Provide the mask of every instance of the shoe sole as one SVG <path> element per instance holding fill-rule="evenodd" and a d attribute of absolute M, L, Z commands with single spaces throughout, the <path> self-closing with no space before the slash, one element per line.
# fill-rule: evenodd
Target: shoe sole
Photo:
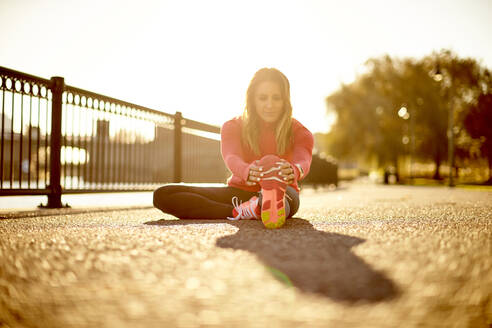
<path fill-rule="evenodd" d="M 285 191 L 278 187 L 274 189 L 262 189 L 262 205 L 261 218 L 263 223 L 266 228 L 271 229 L 276 229 L 282 227 L 285 223 L 286 218 L 285 211 L 285 204 L 278 209 L 277 205 L 280 201 L 285 202 L 283 195 L 285 195 Z M 263 210 L 268 202 L 269 202 L 268 210 Z"/>
<path fill-rule="evenodd" d="M 264 226 L 269 229 L 274 229 L 282 227 L 286 220 L 284 199 L 285 195 L 286 182 L 278 178 L 278 172 L 280 169 L 279 163 L 280 158 L 275 155 L 267 155 L 261 159 L 259 165 L 269 169 L 263 172 L 263 177 L 260 183 L 262 196 L 261 217 Z"/>

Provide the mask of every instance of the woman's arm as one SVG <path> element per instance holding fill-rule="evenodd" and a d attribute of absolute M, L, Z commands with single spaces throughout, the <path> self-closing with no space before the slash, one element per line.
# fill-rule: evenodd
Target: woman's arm
<path fill-rule="evenodd" d="M 302 180 L 309 172 L 311 164 L 312 158 L 312 154 L 314 143 L 314 139 L 312 133 L 306 128 L 302 124 L 295 120 L 293 120 L 293 154 L 292 161 L 295 177 L 297 181 Z"/>
<path fill-rule="evenodd" d="M 312 152 L 314 141 L 313 137 L 310 131 L 308 130 L 297 121 L 293 120 L 293 143 L 292 160 L 289 162 L 283 159 L 278 163 L 281 169 L 281 175 L 284 181 L 289 184 L 292 184 L 303 179 L 309 171 L 312 159 Z"/>
<path fill-rule="evenodd" d="M 225 122 L 221 129 L 221 153 L 224 161 L 228 169 L 235 175 L 246 181 L 248 180 L 249 170 L 251 163 L 248 163 L 243 160 L 243 156 L 241 138 L 241 126 L 237 119 Z"/>

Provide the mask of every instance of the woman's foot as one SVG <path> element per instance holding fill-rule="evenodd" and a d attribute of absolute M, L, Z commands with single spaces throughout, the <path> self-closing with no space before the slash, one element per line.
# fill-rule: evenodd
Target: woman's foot
<path fill-rule="evenodd" d="M 232 199 L 232 203 L 234 207 L 232 213 L 232 217 L 228 217 L 229 220 L 252 219 L 260 219 L 260 214 L 259 200 L 257 196 L 254 196 L 249 200 L 243 203 L 240 203 L 238 197 L 234 196 Z"/>
<path fill-rule="evenodd" d="M 279 228 L 284 224 L 287 216 L 285 202 L 285 193 L 287 184 L 281 177 L 279 164 L 280 158 L 274 155 L 267 155 L 261 159 L 258 165 L 263 167 L 264 172 L 259 183 L 261 187 L 262 200 L 261 201 L 261 215 L 262 221 L 266 228 L 272 229 Z"/>

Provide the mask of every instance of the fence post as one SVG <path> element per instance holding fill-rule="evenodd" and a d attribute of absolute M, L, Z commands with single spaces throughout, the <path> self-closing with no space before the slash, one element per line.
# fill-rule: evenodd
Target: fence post
<path fill-rule="evenodd" d="M 64 89 L 64 77 L 51 77 L 52 87 L 52 108 L 51 127 L 50 150 L 50 183 L 49 187 L 50 191 L 48 195 L 48 204 L 44 207 L 51 208 L 59 208 L 63 207 L 61 200 L 62 191 L 61 182 L 61 144 L 62 104 L 62 96 Z"/>
<path fill-rule="evenodd" d="M 174 183 L 178 183 L 182 181 L 182 112 L 176 112 L 174 118 Z"/>

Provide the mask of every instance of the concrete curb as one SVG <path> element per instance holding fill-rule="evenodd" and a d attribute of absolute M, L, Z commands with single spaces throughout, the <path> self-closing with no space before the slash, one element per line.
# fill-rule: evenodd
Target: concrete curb
<path fill-rule="evenodd" d="M 27 211 L 5 212 L 0 212 L 0 220 L 16 219 L 33 218 L 43 217 L 50 216 L 69 215 L 89 213 L 112 212 L 116 211 L 137 210 L 150 209 L 154 206 L 119 206 L 117 207 L 110 207 L 88 208 L 76 208 L 46 209 L 42 209 Z"/>

